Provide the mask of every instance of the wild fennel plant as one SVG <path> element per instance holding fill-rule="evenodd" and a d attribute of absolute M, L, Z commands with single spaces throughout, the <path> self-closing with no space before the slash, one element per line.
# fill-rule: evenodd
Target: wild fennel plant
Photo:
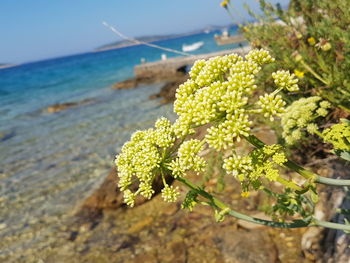
<path fill-rule="evenodd" d="M 257 76 L 266 64 L 274 63 L 274 59 L 268 51 L 255 49 L 249 52 L 244 58 L 236 54 L 215 57 L 208 60 L 200 60 L 195 63 L 190 72 L 190 79 L 178 87 L 174 109 L 178 116 L 173 124 L 164 117 L 157 120 L 154 128 L 134 133 L 116 158 L 116 164 L 118 168 L 119 186 L 124 193 L 124 200 L 127 205 L 134 206 L 138 194 L 149 199 L 154 195 L 153 182 L 161 177 L 163 183 L 162 196 L 166 202 L 175 202 L 180 196 L 179 189 L 172 186 L 167 179 L 169 176 L 185 185 L 190 189 L 181 207 L 192 210 L 195 205 L 200 204 L 199 198 L 214 208 L 216 219 L 221 222 L 226 214 L 255 223 L 279 227 L 323 226 L 338 229 L 350 230 L 350 226 L 320 221 L 313 217 L 313 207 L 317 199 L 316 182 L 337 186 L 345 185 L 350 186 L 350 180 L 339 180 L 321 177 L 299 166 L 286 158 L 282 144 L 266 145 L 253 134 L 253 118 L 258 115 L 274 120 L 287 116 L 286 103 L 278 93 L 282 91 L 293 92 L 298 90 L 298 79 L 288 71 L 278 70 L 271 75 L 277 88 L 270 93 L 266 93 L 257 98 L 254 93 L 258 86 Z M 191 171 L 201 174 L 206 169 L 207 163 L 200 153 L 207 147 L 219 152 L 231 152 L 230 156 L 224 159 L 222 164 L 228 176 L 234 176 L 242 185 L 242 197 L 249 196 L 250 191 L 264 191 L 277 199 L 274 208 L 276 216 L 281 215 L 275 222 L 251 217 L 237 212 L 186 178 L 186 174 Z M 306 179 L 304 184 L 299 184 L 280 173 L 279 167 L 291 169 Z M 248 155 L 241 155 L 236 152 L 236 143 L 243 139 L 255 147 Z M 197 127 L 203 127 L 207 130 L 204 138 L 198 139 L 188 138 L 195 133 Z M 277 182 L 283 186 L 285 190 L 283 194 L 274 193 L 268 182 Z M 328 108 L 328 102 L 317 98 L 317 105 L 323 110 L 317 114 L 324 115 Z M 293 221 L 283 221 L 283 215 L 298 215 L 301 219 Z M 313 120 L 314 109 L 309 107 L 310 115 Z M 133 185 L 137 185 L 137 191 L 131 191 Z"/>

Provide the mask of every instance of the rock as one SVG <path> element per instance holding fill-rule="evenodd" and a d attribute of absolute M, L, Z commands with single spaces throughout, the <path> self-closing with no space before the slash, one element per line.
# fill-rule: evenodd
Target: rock
<path fill-rule="evenodd" d="M 156 256 L 152 253 L 147 253 L 149 254 L 143 254 L 138 256 L 134 259 L 126 262 L 127 263 L 157 263 L 159 262 Z"/>
<path fill-rule="evenodd" d="M 99 188 L 89 197 L 85 200 L 82 206 L 83 209 L 101 210 L 108 209 L 115 209 L 120 207 L 124 205 L 123 200 L 123 193 L 121 193 L 118 187 L 118 182 L 117 171 L 113 168 L 109 174 Z M 153 188 L 155 191 L 155 195 L 161 191 L 163 184 L 159 177 L 159 181 L 155 180 L 153 184 Z M 139 205 L 148 200 L 140 197 L 135 200 L 135 206 Z M 137 185 L 132 185 L 130 190 L 137 190 Z M 172 178 L 167 178 L 167 182 L 171 184 L 173 180 Z"/>
<path fill-rule="evenodd" d="M 135 78 L 131 78 L 117 83 L 112 86 L 112 89 L 118 90 L 125 89 L 131 89 L 136 87 L 141 84 L 152 84 L 161 82 L 165 82 L 166 84 L 158 94 L 151 95 L 150 98 L 151 99 L 162 97 L 164 98 L 163 103 L 166 103 L 174 101 L 176 88 L 185 81 L 188 77 L 187 73 L 182 72 L 178 72 L 177 74 L 162 76 L 164 75 L 154 75 L 150 76 L 150 75 L 139 76 Z"/>
<path fill-rule="evenodd" d="M 71 102 L 55 104 L 47 107 L 45 111 L 48 113 L 54 113 L 69 109 L 75 107 L 83 105 L 90 104 L 94 102 L 94 100 L 90 99 L 84 99 L 84 100 L 76 102 Z"/>
<path fill-rule="evenodd" d="M 117 183 L 117 179 L 116 170 L 112 169 L 106 178 L 98 189 L 90 196 L 85 200 L 82 206 L 84 208 L 96 210 L 110 209 L 114 209 L 120 207 L 123 203 L 123 197 L 118 188 Z"/>
<path fill-rule="evenodd" d="M 153 220 L 153 218 L 151 217 L 146 217 L 146 218 L 138 222 L 130 227 L 127 231 L 128 234 L 132 234 L 140 232 L 142 230 L 148 226 L 152 224 Z"/>
<path fill-rule="evenodd" d="M 349 263 L 350 255 L 350 236 L 345 234 L 343 231 L 330 229 L 324 229 L 317 238 L 317 235 L 312 240 L 311 238 L 307 239 L 303 237 L 306 248 L 311 245 L 312 250 L 307 252 L 314 254 L 315 249 L 319 250 L 323 261 L 321 262 L 330 263 Z M 320 189 L 319 199 L 321 199 L 316 206 L 316 210 L 315 214 L 321 219 L 341 224 L 344 224 L 345 215 L 341 214 L 334 214 L 337 208 L 350 209 L 350 192 L 340 187 L 332 187 L 328 186 Z M 318 169 L 317 173 L 326 177 L 346 179 L 350 178 L 348 167 L 342 162 L 334 160 L 327 163 L 328 169 L 324 170 L 322 169 Z M 350 216 L 346 216 L 348 220 L 350 220 Z M 321 239 L 322 235 L 324 239 Z"/>
<path fill-rule="evenodd" d="M 131 89 L 136 87 L 137 83 L 136 79 L 132 78 L 133 79 L 128 79 L 124 81 L 120 82 L 117 83 L 112 86 L 112 89 Z"/>
<path fill-rule="evenodd" d="M 16 135 L 15 131 L 10 131 L 8 132 L 0 133 L 0 142 L 3 142 L 10 139 Z"/>
<path fill-rule="evenodd" d="M 166 216 L 171 216 L 175 214 L 179 209 L 179 207 L 177 203 L 171 203 L 165 208 L 164 209 L 163 214 Z"/>
<path fill-rule="evenodd" d="M 301 244 L 302 248 L 304 251 L 308 251 L 311 250 L 313 245 L 318 243 L 322 236 L 322 229 L 317 227 L 311 227 L 303 234 Z"/>
<path fill-rule="evenodd" d="M 184 83 L 188 78 L 190 76 L 186 75 L 184 75 L 169 81 L 163 86 L 158 94 L 151 95 L 149 98 L 152 99 L 160 98 L 161 97 L 163 98 L 161 102 L 164 103 L 169 103 L 174 101 L 175 99 L 175 97 L 176 91 L 180 84 Z"/>
<path fill-rule="evenodd" d="M 266 231 L 260 231 L 256 230 L 251 232 L 241 231 L 222 231 L 217 235 L 216 240 L 217 244 L 226 263 L 244 263 L 248 262 L 253 263 L 264 263 L 277 262 L 277 251 L 275 247 L 273 242 Z"/>
<path fill-rule="evenodd" d="M 77 213 L 75 217 L 75 221 L 72 225 L 78 225 L 78 230 L 82 225 L 85 228 L 94 229 L 98 225 L 102 218 L 104 210 L 114 210 L 121 207 L 125 205 L 123 201 L 123 193 L 119 191 L 118 184 L 118 178 L 116 169 L 112 169 L 106 178 L 98 189 L 84 201 L 81 207 Z M 160 192 L 163 186 L 161 178 L 158 178 L 158 180 L 154 180 L 153 184 L 153 188 L 155 192 L 154 196 Z M 135 207 L 144 203 L 149 200 L 142 197 L 138 197 L 135 202 Z M 167 177 L 166 180 L 169 185 L 173 182 L 173 177 Z M 136 190 L 138 186 L 135 184 L 130 186 L 131 190 Z"/>
<path fill-rule="evenodd" d="M 278 262 L 294 263 L 299 262 L 309 262 L 304 260 L 304 256 L 301 252 L 301 235 L 306 229 L 286 229 L 272 228 L 268 228 L 269 235 L 273 241 L 276 250 L 278 255 Z"/>

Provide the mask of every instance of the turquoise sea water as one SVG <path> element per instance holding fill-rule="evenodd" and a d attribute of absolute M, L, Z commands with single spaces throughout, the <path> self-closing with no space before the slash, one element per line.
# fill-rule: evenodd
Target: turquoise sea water
<path fill-rule="evenodd" d="M 148 100 L 149 96 L 158 92 L 162 84 L 144 85 L 132 90 L 115 90 L 109 89 L 113 84 L 133 76 L 133 67 L 140 63 L 141 58 L 151 61 L 159 60 L 162 53 L 166 53 L 169 58 L 177 55 L 145 46 L 132 46 L 119 49 L 93 53 L 89 53 L 37 62 L 0 70 L 0 241 L 0 261 L 5 258 L 17 263 L 18 258 L 10 256 L 25 254 L 28 248 L 44 247 L 63 218 L 72 214 L 79 205 L 104 179 L 113 165 L 114 156 L 133 131 L 150 127 L 158 116 L 165 116 L 173 119 L 172 105 L 163 105 L 157 100 Z M 218 47 L 212 38 L 217 31 L 207 34 L 199 34 L 155 42 L 159 45 L 180 50 L 183 44 L 189 44 L 199 41 L 204 41 L 204 47 L 192 53 L 205 53 L 238 47 L 235 45 Z M 52 104 L 79 101 L 90 98 L 91 103 L 53 114 L 46 113 L 45 109 Z"/>

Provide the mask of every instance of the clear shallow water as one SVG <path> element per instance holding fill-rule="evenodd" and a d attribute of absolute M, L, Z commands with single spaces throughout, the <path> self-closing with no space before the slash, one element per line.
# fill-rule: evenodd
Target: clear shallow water
<path fill-rule="evenodd" d="M 172 105 L 161 105 L 159 100 L 148 100 L 149 95 L 159 92 L 161 84 L 144 86 L 131 90 L 110 90 L 111 85 L 133 76 L 133 66 L 139 63 L 142 57 L 151 62 L 159 59 L 163 51 L 144 46 L 133 46 L 120 49 L 60 58 L 22 65 L 17 67 L 0 70 L 0 240 L 0 256 L 7 258 L 13 253 L 20 254 L 27 249 L 45 245 L 54 229 L 60 226 L 63 218 L 72 214 L 79 205 L 107 175 L 113 165 L 114 156 L 133 131 L 150 127 L 158 116 L 173 118 Z M 236 45 L 217 47 L 213 39 L 213 33 L 194 35 L 156 42 L 160 45 L 180 50 L 183 44 L 189 44 L 199 41 L 204 41 L 205 45 L 194 53 L 203 53 L 238 47 Z M 92 103 L 53 114 L 46 113 L 44 109 L 53 104 L 78 101 L 91 98 Z M 175 55 L 167 53 L 168 58 Z"/>

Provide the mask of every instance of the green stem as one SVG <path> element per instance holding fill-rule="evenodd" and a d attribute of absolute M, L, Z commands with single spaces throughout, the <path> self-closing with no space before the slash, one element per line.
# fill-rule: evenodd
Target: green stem
<path fill-rule="evenodd" d="M 337 106 L 348 112 L 350 112 L 350 108 L 347 107 L 341 104 L 338 104 Z"/>
<path fill-rule="evenodd" d="M 258 113 L 256 114 L 261 113 L 261 110 L 260 109 L 249 109 L 245 111 L 249 114 L 255 114 Z"/>
<path fill-rule="evenodd" d="M 250 216 L 243 214 L 231 209 L 224 203 L 199 187 L 186 179 L 181 177 L 177 177 L 176 179 L 191 189 L 195 191 L 200 195 L 210 201 L 211 205 L 217 208 L 222 210 L 226 210 L 228 215 L 235 217 L 242 220 L 258 224 L 263 225 L 279 228 L 298 228 L 312 226 L 320 226 L 335 229 L 350 231 L 350 225 L 346 225 L 328 222 L 310 218 L 311 219 L 307 221 L 301 220 L 294 220 L 291 222 L 275 222 L 270 220 L 266 220 Z"/>
<path fill-rule="evenodd" d="M 323 139 L 324 137 L 322 133 L 317 130 L 316 132 L 315 130 L 315 134 L 319 136 L 319 137 Z"/>
<path fill-rule="evenodd" d="M 287 162 L 283 164 L 284 166 L 293 170 L 303 176 L 304 178 L 313 180 L 314 182 L 333 186 L 350 186 L 350 180 L 345 180 L 328 178 L 320 176 L 308 170 L 289 160 Z M 250 135 L 246 137 L 243 137 L 250 143 L 254 146 L 258 148 L 263 148 L 266 144 L 259 139 L 255 136 L 254 135 Z"/>
<path fill-rule="evenodd" d="M 278 92 L 279 93 L 282 89 L 283 91 L 283 88 L 279 88 L 275 90 L 269 95 L 275 96 L 275 94 L 276 96 Z"/>
<path fill-rule="evenodd" d="M 318 74 L 307 64 L 306 64 L 304 60 L 302 60 L 300 61 L 303 66 L 312 74 L 313 74 L 315 78 L 316 78 L 326 85 L 328 86 L 330 84 L 325 80 Z"/>
<path fill-rule="evenodd" d="M 304 189 L 302 188 L 293 182 L 291 181 L 289 181 L 281 177 L 278 177 L 277 179 L 277 183 L 278 182 L 286 186 L 287 187 L 288 187 L 297 191 L 301 191 Z"/>
<path fill-rule="evenodd" d="M 315 225 L 327 228 L 341 230 L 349 231 L 350 227 L 350 225 L 346 225 L 330 222 L 325 221 L 321 221 L 317 219 L 315 219 L 313 220 Z"/>

